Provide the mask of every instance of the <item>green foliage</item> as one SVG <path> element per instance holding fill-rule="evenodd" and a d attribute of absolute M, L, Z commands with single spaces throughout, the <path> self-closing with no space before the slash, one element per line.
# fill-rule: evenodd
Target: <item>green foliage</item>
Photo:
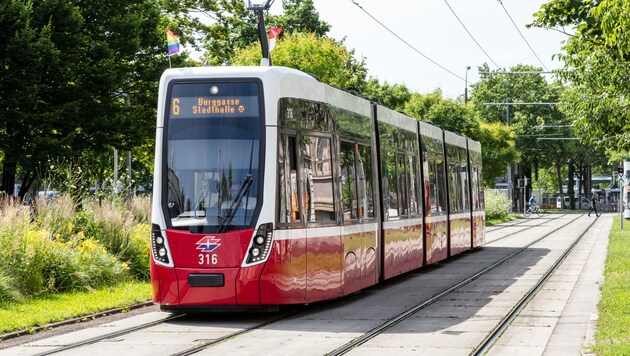
<path fill-rule="evenodd" d="M 575 133 L 591 146 L 605 151 L 609 159 L 618 159 L 627 155 L 630 150 L 630 141 L 628 137 L 630 126 L 630 114 L 627 109 L 630 102 L 630 90 L 626 80 L 630 75 L 630 21 L 628 17 L 630 5 L 627 1 L 611 0 L 580 2 L 565 0 L 554 0 L 542 6 L 535 19 L 534 26 L 547 27 L 576 28 L 575 33 L 568 37 L 559 58 L 565 62 L 565 69 L 559 74 L 570 86 L 562 95 L 560 108 L 575 125 Z"/>
<path fill-rule="evenodd" d="M 476 131 L 470 133 L 470 136 L 481 143 L 482 147 L 482 160 L 484 185 L 489 187 L 493 186 L 498 177 L 505 175 L 509 163 L 514 162 L 518 159 L 519 153 L 515 146 L 513 131 L 509 130 L 506 126 L 500 123 L 481 123 Z"/>
<path fill-rule="evenodd" d="M 447 130 L 470 137 L 479 127 L 479 122 L 473 111 L 463 105 L 452 100 L 443 98 L 441 91 L 437 90 L 432 93 L 424 95 L 418 94 L 413 94 L 405 106 L 405 112 L 412 116 L 420 119 L 424 121 L 430 122 L 443 129 Z"/>
<path fill-rule="evenodd" d="M 294 68 L 313 75 L 319 80 L 325 83 L 346 89 L 357 88 L 364 79 L 365 68 L 357 63 L 350 52 L 340 42 L 327 38 L 321 38 L 311 33 L 295 33 L 285 36 L 283 40 L 279 40 L 271 54 L 274 65 Z M 258 65 L 262 56 L 257 43 L 237 51 L 231 62 L 235 65 Z"/>
<path fill-rule="evenodd" d="M 38 201 L 31 207 L 16 204 L 11 200 L 4 201 L 0 206 L 0 271 L 0 301 L 16 301 L 45 294 L 68 291 L 89 290 L 118 283 L 131 278 L 148 279 L 149 249 L 148 198 L 143 198 L 131 205 L 136 207 L 127 212 L 125 205 L 106 201 L 100 205 L 95 201 L 87 201 L 83 210 L 76 214 L 71 198 L 63 195 L 56 198 Z M 133 211 L 139 212 L 137 216 L 133 215 Z M 32 220 L 31 212 L 36 212 Z"/>
<path fill-rule="evenodd" d="M 412 94 L 406 86 L 401 84 L 390 84 L 386 82 L 382 84 L 375 78 L 370 78 L 367 82 L 365 86 L 361 91 L 360 94 L 370 100 L 394 110 L 403 111 L 408 101 L 412 98 Z"/>
<path fill-rule="evenodd" d="M 325 36 L 330 29 L 330 25 L 324 21 L 320 20 L 318 12 L 314 8 L 313 0 L 283 0 L 283 14 L 279 16 L 270 16 L 266 22 L 271 24 L 275 27 L 282 27 L 284 33 L 290 34 L 295 32 L 308 33 L 313 33 L 320 37 Z"/>
<path fill-rule="evenodd" d="M 7 302 L 0 298 L 0 333 L 4 333 L 31 328 L 82 316 L 109 309 L 128 306 L 140 302 L 148 301 L 151 297 L 151 285 L 147 282 L 130 281 L 111 286 L 85 292 L 67 292 L 56 294 L 49 294 L 39 297 L 16 302 Z"/>
<path fill-rule="evenodd" d="M 91 201 L 86 203 L 85 212 L 82 216 L 80 228 L 84 230 L 85 236 L 97 240 L 110 253 L 126 264 L 134 277 L 147 280 L 149 276 L 148 266 L 150 257 L 149 252 L 150 247 L 148 238 L 150 229 L 148 222 L 138 223 L 123 201 L 114 199 L 101 202 Z"/>
<path fill-rule="evenodd" d="M 511 200 L 504 194 L 499 193 L 491 190 L 486 190 L 484 195 L 486 219 L 492 220 L 497 219 L 505 219 L 508 217 L 512 204 Z"/>
<path fill-rule="evenodd" d="M 602 296 L 598 304 L 599 314 L 595 336 L 595 344 L 591 347 L 592 351 L 598 354 L 615 355 L 626 355 L 630 353 L 630 329 L 626 326 L 630 325 L 630 314 L 626 311 L 630 310 L 630 261 L 627 257 L 630 253 L 630 231 L 619 229 L 619 218 L 615 216 L 608 246 L 604 276 L 605 280 L 601 288 Z"/>
<path fill-rule="evenodd" d="M 160 11 L 155 1 L 149 0 L 140 2 L 121 0 L 114 3 L 93 1 L 34 1 L 2 0 L 0 23 L 3 29 L 0 39 L 3 49 L 0 53 L 0 70 L 3 79 L 0 83 L 3 109 L 0 113 L 0 131 L 5 133 L 0 140 L 0 149 L 5 155 L 4 164 L 3 189 L 11 193 L 19 166 L 27 177 L 38 169 L 40 162 L 46 162 L 50 157 L 64 157 L 76 165 L 85 151 L 100 152 L 109 147 L 129 148 L 144 142 L 145 138 L 154 135 L 157 80 L 166 63 L 165 43 Z"/>

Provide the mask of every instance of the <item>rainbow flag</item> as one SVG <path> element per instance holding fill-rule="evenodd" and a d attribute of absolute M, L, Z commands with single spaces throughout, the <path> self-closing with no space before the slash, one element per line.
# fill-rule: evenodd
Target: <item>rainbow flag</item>
<path fill-rule="evenodd" d="M 179 52 L 180 48 L 180 46 L 178 36 L 173 33 L 170 29 L 166 29 L 166 33 L 168 48 L 168 54 L 171 55 Z"/>

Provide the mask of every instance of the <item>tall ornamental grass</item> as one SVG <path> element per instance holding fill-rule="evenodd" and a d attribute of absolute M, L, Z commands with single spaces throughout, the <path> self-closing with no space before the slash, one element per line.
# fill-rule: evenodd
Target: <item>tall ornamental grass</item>
<path fill-rule="evenodd" d="M 86 200 L 81 211 L 76 210 L 70 198 L 62 196 L 51 199 L 38 200 L 29 206 L 21 205 L 10 199 L 0 200 L 0 302 L 12 302 L 51 293 L 87 290 L 113 285 L 133 279 L 146 280 L 149 275 L 149 225 L 145 205 L 151 202 L 146 197 L 144 202 L 125 203 L 121 200 L 108 200 L 101 202 Z"/>
<path fill-rule="evenodd" d="M 149 279 L 149 256 L 150 250 L 149 241 L 150 227 L 147 217 L 142 213 L 138 216 L 134 215 L 134 211 L 142 211 L 142 209 L 134 209 L 134 203 L 126 203 L 118 198 L 99 203 L 95 200 L 85 203 L 85 209 L 80 216 L 80 225 L 85 234 L 95 239 L 110 253 L 114 255 L 128 266 L 133 276 L 140 279 Z"/>

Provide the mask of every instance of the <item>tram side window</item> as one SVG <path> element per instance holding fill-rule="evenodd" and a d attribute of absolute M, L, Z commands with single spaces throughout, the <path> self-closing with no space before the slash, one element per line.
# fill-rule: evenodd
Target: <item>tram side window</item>
<path fill-rule="evenodd" d="M 460 166 L 461 185 L 460 188 L 462 192 L 462 206 L 463 210 L 469 211 L 471 207 L 470 201 L 469 182 L 469 177 L 467 155 L 465 148 L 459 148 Z"/>
<path fill-rule="evenodd" d="M 301 221 L 301 216 L 299 200 L 297 169 L 296 141 L 296 137 L 283 134 L 280 137 L 280 141 L 278 149 L 279 181 L 279 200 L 279 209 L 278 213 L 279 219 L 279 223 L 293 223 Z"/>
<path fill-rule="evenodd" d="M 355 162 L 354 148 L 355 144 L 347 142 L 340 142 L 341 184 L 341 199 L 342 203 L 344 220 L 351 220 L 356 219 L 359 217 L 357 213 L 357 192 Z"/>
<path fill-rule="evenodd" d="M 446 211 L 446 196 L 445 175 L 442 158 L 434 155 L 429 155 L 427 161 L 428 165 L 430 206 L 431 212 L 436 213 L 441 213 Z"/>
<path fill-rule="evenodd" d="M 474 211 L 476 211 L 480 210 L 480 201 L 479 196 L 478 177 L 479 179 L 478 172 L 478 168 L 476 164 L 472 164 L 471 171 L 471 181 L 472 193 L 471 191 L 472 199 L 472 206 Z"/>
<path fill-rule="evenodd" d="M 420 187 L 419 178 L 419 171 L 418 160 L 417 155 L 413 154 L 408 154 L 409 168 L 409 181 L 410 185 L 409 188 L 409 192 L 410 214 L 414 215 L 422 213 L 421 208 L 422 208 L 418 197 L 421 196 L 419 191 Z"/>
<path fill-rule="evenodd" d="M 336 221 L 335 214 L 333 188 L 332 163 L 332 150 L 330 138 L 314 136 L 304 136 L 301 141 L 302 156 L 303 160 L 302 165 L 303 172 L 302 177 L 302 187 L 304 194 L 304 204 L 306 211 L 306 220 L 309 222 L 325 222 Z"/>
<path fill-rule="evenodd" d="M 358 188 L 359 208 L 358 214 L 360 218 L 372 218 L 375 216 L 374 205 L 373 179 L 371 146 L 357 145 L 358 151 L 356 166 Z"/>
<path fill-rule="evenodd" d="M 409 168 L 406 159 L 406 155 L 403 153 L 398 153 L 397 158 L 397 174 L 399 182 L 398 181 L 399 192 L 399 209 L 400 215 L 404 216 L 409 215 L 409 202 L 408 198 L 409 186 Z"/>
<path fill-rule="evenodd" d="M 385 155 L 384 166 L 383 195 L 386 216 L 390 219 L 399 217 L 398 188 L 398 174 L 396 170 L 396 154 L 394 151 L 388 150 Z"/>
<path fill-rule="evenodd" d="M 461 210 L 461 193 L 458 188 L 459 186 L 459 172 L 460 168 L 458 163 L 457 150 L 453 146 L 447 145 L 447 162 L 448 176 L 449 206 L 450 212 L 456 212 Z"/>

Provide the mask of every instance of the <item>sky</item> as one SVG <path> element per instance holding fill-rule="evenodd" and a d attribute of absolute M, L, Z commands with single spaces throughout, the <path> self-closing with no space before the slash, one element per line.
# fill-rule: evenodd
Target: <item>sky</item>
<path fill-rule="evenodd" d="M 426 94 L 440 88 L 445 96 L 453 99 L 463 95 L 466 81 L 469 85 L 479 80 L 478 66 L 488 62 L 491 69 L 509 68 L 517 64 L 529 64 L 542 68 L 541 61 L 548 70 L 561 68 L 562 64 L 556 59 L 552 61 L 552 55 L 560 52 L 565 35 L 555 31 L 536 28 L 527 29 L 525 25 L 533 22 L 533 15 L 546 0 L 501 0 L 508 14 L 497 0 L 313 0 L 320 17 L 331 25 L 330 37 L 340 40 L 344 39 L 346 47 L 354 50 L 357 57 L 364 57 L 370 75 L 391 84 L 403 84 L 415 92 Z M 353 3 L 353 1 L 420 52 L 445 68 L 441 68 L 418 53 L 388 31 Z M 273 2 L 271 13 L 282 12 L 282 0 Z M 461 21 L 490 58 L 479 47 L 463 27 Z M 521 37 L 510 17 L 528 42 Z"/>

